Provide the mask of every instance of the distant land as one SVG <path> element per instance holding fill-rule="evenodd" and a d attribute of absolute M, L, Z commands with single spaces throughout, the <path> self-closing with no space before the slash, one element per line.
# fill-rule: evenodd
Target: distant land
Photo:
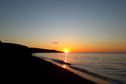
<path fill-rule="evenodd" d="M 63 53 L 60 51 L 48 49 L 36 48 L 29 48 L 32 53 Z"/>
<path fill-rule="evenodd" d="M 16 49 L 19 49 L 22 45 L 23 47 L 27 47 L 31 53 L 62 53 L 61 51 L 53 50 L 52 49 L 43 49 L 43 48 L 31 48 L 20 44 L 16 44 L 16 43 L 6 43 L 6 42 L 2 42 L 0 41 L 0 46 L 3 46 L 7 48 L 10 48 L 10 50 L 13 50 L 14 46 Z M 12 49 L 11 49 L 12 48 Z"/>

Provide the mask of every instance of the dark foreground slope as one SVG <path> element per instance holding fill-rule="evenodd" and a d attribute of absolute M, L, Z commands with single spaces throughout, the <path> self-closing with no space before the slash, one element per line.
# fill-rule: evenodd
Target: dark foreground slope
<path fill-rule="evenodd" d="M 93 82 L 89 81 L 78 76 L 69 71 L 57 66 L 46 61 L 45 60 L 34 57 L 31 55 L 31 51 L 28 47 L 20 45 L 7 43 L 0 43 L 0 49 L 2 57 L 4 57 L 3 61 L 5 62 L 1 63 L 5 66 L 4 70 L 5 82 L 8 82 L 5 84 L 52 84 L 50 83 L 55 84 L 93 84 Z"/>

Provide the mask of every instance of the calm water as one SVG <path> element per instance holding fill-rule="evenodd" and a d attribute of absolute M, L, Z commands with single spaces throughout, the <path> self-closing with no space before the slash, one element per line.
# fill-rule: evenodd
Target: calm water
<path fill-rule="evenodd" d="M 45 57 L 61 60 L 65 61 L 72 64 L 72 66 L 74 66 L 78 67 L 82 69 L 86 69 L 86 70 L 100 74 L 100 75 L 108 77 L 114 79 L 121 81 L 126 84 L 126 54 L 93 54 L 77 53 L 71 53 L 67 54 L 61 53 L 37 53 L 39 54 L 34 54 L 40 57 Z"/>

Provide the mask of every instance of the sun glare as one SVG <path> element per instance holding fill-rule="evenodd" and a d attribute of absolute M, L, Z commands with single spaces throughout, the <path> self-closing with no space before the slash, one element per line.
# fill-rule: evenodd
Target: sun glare
<path fill-rule="evenodd" d="M 61 66 L 64 68 L 66 68 L 66 65 Z"/>
<path fill-rule="evenodd" d="M 71 51 L 67 48 L 65 48 L 63 49 L 64 53 L 69 53 Z"/>

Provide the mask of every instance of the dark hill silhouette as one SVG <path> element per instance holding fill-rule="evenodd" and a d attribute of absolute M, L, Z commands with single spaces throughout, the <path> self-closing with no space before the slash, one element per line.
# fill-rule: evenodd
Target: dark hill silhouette
<path fill-rule="evenodd" d="M 17 49 L 20 53 L 21 52 L 20 49 L 27 51 L 25 49 L 27 48 L 28 50 L 28 47 L 23 45 L 11 43 L 4 43 L 0 42 L 0 43 L 2 47 L 10 50 L 9 52 L 12 52 L 14 48 L 14 51 L 15 49 L 17 53 Z M 61 51 L 53 50 L 49 49 L 35 48 L 29 48 L 29 51 L 32 53 L 61 53 Z M 22 50 L 22 52 L 23 52 L 23 51 Z"/>
<path fill-rule="evenodd" d="M 89 81 L 78 76 L 69 71 L 66 70 L 42 59 L 40 59 L 36 57 L 32 56 L 32 54 L 31 49 L 26 46 L 21 45 L 17 44 L 9 43 L 2 43 L 1 41 L 0 46 L 1 55 L 2 65 L 5 66 L 1 68 L 5 70 L 1 73 L 3 73 L 5 78 L 4 83 L 7 84 L 94 84 L 93 82 Z M 36 52 L 35 50 L 34 52 Z"/>
<path fill-rule="evenodd" d="M 30 48 L 30 51 L 33 53 L 63 53 L 60 51 L 47 49 L 35 48 Z"/>

